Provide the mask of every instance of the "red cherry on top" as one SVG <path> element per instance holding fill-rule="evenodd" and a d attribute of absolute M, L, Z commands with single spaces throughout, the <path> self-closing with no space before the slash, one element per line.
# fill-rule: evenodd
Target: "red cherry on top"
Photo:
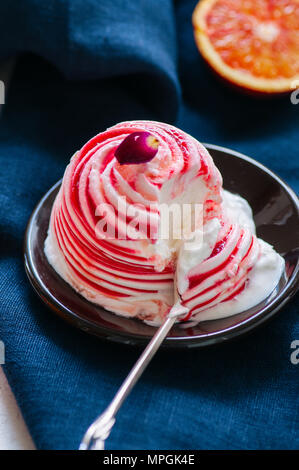
<path fill-rule="evenodd" d="M 159 145 L 159 140 L 150 133 L 148 132 L 134 132 L 125 138 L 117 148 L 115 152 L 115 156 L 121 165 L 126 164 L 138 164 L 145 163 L 150 161 L 154 158 L 157 153 Z"/>

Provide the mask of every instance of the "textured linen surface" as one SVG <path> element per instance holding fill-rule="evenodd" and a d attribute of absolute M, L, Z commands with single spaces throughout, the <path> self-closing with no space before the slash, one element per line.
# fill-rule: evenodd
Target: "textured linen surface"
<path fill-rule="evenodd" d="M 49 312 L 30 287 L 23 268 L 22 245 L 26 223 L 37 201 L 61 176 L 70 157 L 87 139 L 108 126 L 125 119 L 156 119 L 174 123 L 200 140 L 227 146 L 252 156 L 275 171 L 298 192 L 299 106 L 292 105 L 289 98 L 264 101 L 242 96 L 224 87 L 207 70 L 197 52 L 192 36 L 191 15 L 196 1 L 139 1 L 47 1 L 27 0 L 13 3 L 7 0 L 0 3 L 0 59 L 20 53 L 0 125 L 0 248 L 1 252 L 0 297 L 0 338 L 6 345 L 6 373 L 38 449 L 76 449 L 88 425 L 107 405 L 139 354 L 139 350 L 120 345 L 106 343 L 74 329 Z M 270 322 L 251 334 L 233 342 L 204 350 L 160 351 L 122 408 L 107 445 L 110 449 L 293 449 L 299 446 L 298 366 L 290 362 L 291 342 L 299 338 L 298 303 L 295 299 Z M 179 78 L 183 97 L 180 103 Z"/>

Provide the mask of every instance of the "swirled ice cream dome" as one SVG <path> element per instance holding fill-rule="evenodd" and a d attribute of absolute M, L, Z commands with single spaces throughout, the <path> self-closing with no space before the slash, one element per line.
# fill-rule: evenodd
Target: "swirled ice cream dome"
<path fill-rule="evenodd" d="M 66 169 L 61 187 L 53 205 L 45 251 L 48 260 L 60 276 L 85 298 L 117 314 L 159 324 L 167 314 L 177 296 L 190 312 L 183 320 L 191 319 L 197 321 L 234 314 L 249 308 L 267 297 L 276 286 L 284 268 L 284 261 L 268 244 L 257 238 L 250 208 L 245 199 L 222 190 L 222 178 L 209 153 L 196 139 L 173 126 L 153 121 L 132 121 L 118 124 L 95 136 L 74 155 Z M 116 157 L 117 150 L 129 135 L 145 132 L 159 143 L 157 151 L 151 160 L 143 163 L 133 162 L 122 164 Z M 189 217 L 170 211 L 164 211 L 169 207 L 181 208 L 190 207 Z M 164 236 L 166 213 L 172 220 L 171 230 Z M 175 275 L 177 288 L 175 293 L 174 280 Z"/>

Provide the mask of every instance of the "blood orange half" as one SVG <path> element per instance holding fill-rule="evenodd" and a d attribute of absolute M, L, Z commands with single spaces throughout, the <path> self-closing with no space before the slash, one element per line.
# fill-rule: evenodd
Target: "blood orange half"
<path fill-rule="evenodd" d="M 298 86 L 299 80 L 299 0 L 201 0 L 197 5 L 193 14 L 193 24 L 196 43 L 201 54 L 213 69 L 222 77 L 238 87 L 259 93 L 271 94 L 288 92 Z"/>

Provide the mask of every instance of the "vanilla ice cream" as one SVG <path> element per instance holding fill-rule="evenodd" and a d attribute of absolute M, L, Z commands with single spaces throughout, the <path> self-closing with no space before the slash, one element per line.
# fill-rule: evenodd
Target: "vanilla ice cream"
<path fill-rule="evenodd" d="M 94 137 L 77 152 L 66 169 L 62 184 L 53 206 L 45 250 L 49 262 L 61 277 L 85 298 L 119 315 L 138 318 L 153 324 L 161 323 L 171 308 L 176 294 L 189 312 L 183 320 L 201 321 L 235 314 L 254 306 L 273 292 L 284 270 L 284 260 L 271 246 L 256 237 L 251 209 L 243 198 L 223 190 L 221 176 L 207 150 L 193 137 L 170 125 L 149 121 L 133 121 L 121 123 Z M 136 132 L 148 132 L 159 144 L 156 154 L 149 162 L 120 164 L 114 153 L 129 135 Z M 169 208 L 174 209 L 172 213 L 172 230 L 164 237 L 169 215 Z M 174 276 L 178 290 L 174 292 Z"/>

